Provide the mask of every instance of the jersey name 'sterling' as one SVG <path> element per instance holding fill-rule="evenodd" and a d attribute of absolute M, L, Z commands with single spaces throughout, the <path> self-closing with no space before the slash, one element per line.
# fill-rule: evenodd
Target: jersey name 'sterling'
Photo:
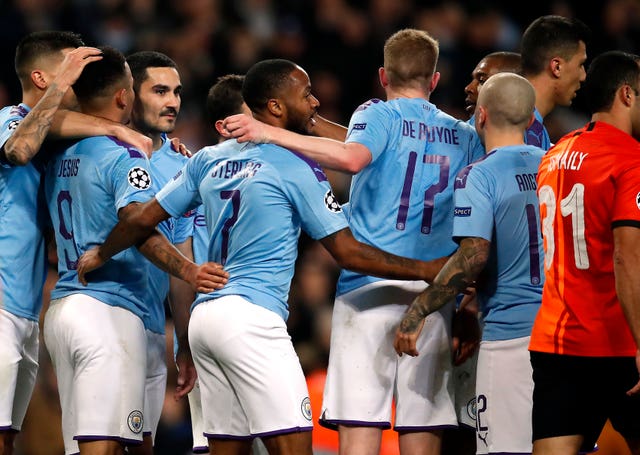
<path fill-rule="evenodd" d="M 228 179 L 235 178 L 244 178 L 253 177 L 261 166 L 261 163 L 252 161 L 242 161 L 228 160 L 220 163 L 214 168 L 211 174 L 211 177 L 216 178 Z"/>

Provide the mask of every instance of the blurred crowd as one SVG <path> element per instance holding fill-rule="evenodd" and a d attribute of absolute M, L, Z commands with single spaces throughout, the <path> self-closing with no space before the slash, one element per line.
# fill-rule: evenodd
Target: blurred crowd
<path fill-rule="evenodd" d="M 4 63 L 0 68 L 0 102 L 3 106 L 20 102 L 20 87 L 12 63 L 16 44 L 28 32 L 48 29 L 71 30 L 80 33 L 88 45 L 112 45 L 127 55 L 138 50 L 156 50 L 167 54 L 177 63 L 184 88 L 178 127 L 174 133 L 193 151 L 214 142 L 214 136 L 204 114 L 206 93 L 218 76 L 230 73 L 242 74 L 257 61 L 266 58 L 286 58 L 301 65 L 309 72 L 313 92 L 320 101 L 320 115 L 346 125 L 354 109 L 369 98 L 384 96 L 378 84 L 377 70 L 382 64 L 382 50 L 385 39 L 400 28 L 413 27 L 426 30 L 439 40 L 441 53 L 438 67 L 443 77 L 430 100 L 452 115 L 466 120 L 463 91 L 477 62 L 487 53 L 500 50 L 518 51 L 521 32 L 538 15 L 555 14 L 579 17 L 592 28 L 594 40 L 588 47 L 590 58 L 609 48 L 640 53 L 640 0 L 581 1 L 575 0 L 543 0 L 525 5 L 505 0 L 103 0 L 8 0 L 3 3 L 0 18 L 0 54 Z M 334 261 L 321 246 L 302 235 L 297 269 L 290 293 L 291 314 L 287 324 L 306 373 L 321 370 L 326 366 L 335 283 L 339 271 Z M 19 454 L 62 454 L 55 378 L 42 343 L 40 376 L 25 426 Z M 186 400 L 175 402 L 171 396 L 175 375 L 170 367 L 167 399 L 156 442 L 158 454 L 190 454 L 190 433 Z M 559 109 L 544 120 L 553 141 L 587 120 L 579 94 L 572 108 Z M 346 202 L 350 177 L 331 172 L 329 176 L 340 202 Z M 47 286 L 51 285 L 56 276 L 52 271 Z"/>

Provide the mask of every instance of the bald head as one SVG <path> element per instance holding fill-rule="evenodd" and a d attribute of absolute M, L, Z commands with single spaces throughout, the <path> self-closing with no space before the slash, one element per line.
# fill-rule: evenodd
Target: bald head
<path fill-rule="evenodd" d="M 535 103 L 535 92 L 533 86 L 523 77 L 513 73 L 499 73 L 490 77 L 480 89 L 477 106 L 485 110 L 490 121 L 496 128 L 519 128 L 526 129 L 534 109 Z"/>

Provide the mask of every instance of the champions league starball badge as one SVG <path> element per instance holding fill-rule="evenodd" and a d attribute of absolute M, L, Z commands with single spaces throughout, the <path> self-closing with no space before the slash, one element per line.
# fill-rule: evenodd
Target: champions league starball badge
<path fill-rule="evenodd" d="M 331 190 L 328 190 L 324 197 L 324 201 L 326 208 L 332 212 L 337 213 L 338 213 L 342 211 L 340 204 L 338 202 L 333 194 Z"/>
<path fill-rule="evenodd" d="M 146 169 L 139 167 L 135 167 L 129 170 L 128 177 L 128 181 L 131 186 L 137 189 L 144 190 L 150 187 L 151 183 L 151 179 L 150 175 Z"/>

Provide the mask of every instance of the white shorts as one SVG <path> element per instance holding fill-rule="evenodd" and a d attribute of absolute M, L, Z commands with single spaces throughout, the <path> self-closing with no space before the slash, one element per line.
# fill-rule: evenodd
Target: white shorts
<path fill-rule="evenodd" d="M 35 384 L 38 368 L 39 330 L 38 322 L 17 316 L 5 310 L 0 307 L 0 431 L 20 431 Z"/>
<path fill-rule="evenodd" d="M 62 423 L 66 454 L 78 453 L 77 445 L 74 440 L 117 440 L 125 444 L 137 444 L 142 442 L 144 390 L 146 371 L 146 335 L 141 319 L 126 309 L 110 306 L 84 294 L 74 294 L 51 302 L 44 321 L 44 339 L 56 373 L 62 411 Z"/>
<path fill-rule="evenodd" d="M 453 303 L 428 316 L 417 343 L 419 357 L 398 356 L 393 347 L 395 332 L 407 307 L 418 293 L 426 288 L 426 283 L 387 280 L 369 284 L 337 298 L 334 305 L 328 372 L 324 390 L 321 423 L 330 427 L 341 424 L 387 428 L 391 425 L 392 402 L 395 398 L 396 408 L 394 428 L 400 431 L 422 431 L 457 426 L 453 392 L 450 331 Z"/>
<path fill-rule="evenodd" d="M 476 382 L 477 368 L 478 350 L 476 350 L 472 357 L 468 358 L 463 364 L 453 367 L 453 379 L 455 391 L 455 403 L 458 421 L 459 424 L 475 429 L 476 427 Z"/>
<path fill-rule="evenodd" d="M 204 435 L 201 398 L 199 380 L 196 380 L 194 387 L 188 394 L 189 405 L 191 421 L 193 441 L 193 453 L 209 453 L 208 440 Z"/>
<path fill-rule="evenodd" d="M 160 419 L 165 397 L 167 378 L 166 351 L 166 339 L 165 335 L 146 330 L 147 346 L 147 354 L 144 407 L 144 419 L 143 436 L 151 435 L 154 441 L 156 435 L 157 427 Z"/>
<path fill-rule="evenodd" d="M 204 433 L 206 437 L 235 439 L 312 430 L 312 418 L 309 396 L 304 375 L 283 319 L 275 313 L 237 296 L 227 296 L 199 304 L 194 308 L 189 325 L 189 341 L 199 378 L 202 400 Z"/>
<path fill-rule="evenodd" d="M 524 337 L 510 340 L 492 341 L 482 341 L 479 350 L 476 391 L 477 397 L 477 454 L 510 453 L 532 453 L 532 403 L 533 387 L 532 370 L 528 348 L 530 337 Z"/>

